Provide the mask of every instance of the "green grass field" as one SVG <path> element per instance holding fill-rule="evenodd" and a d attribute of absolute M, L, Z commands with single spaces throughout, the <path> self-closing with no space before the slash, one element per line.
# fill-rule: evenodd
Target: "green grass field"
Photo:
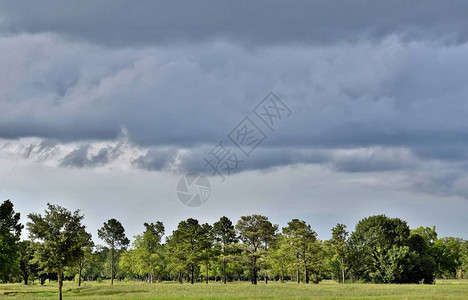
<path fill-rule="evenodd" d="M 74 282 L 64 282 L 64 299 L 180 299 L 184 298 L 197 299 L 325 299 L 468 299 L 468 280 L 445 280 L 433 285 L 404 285 L 348 284 L 342 285 L 329 281 L 325 281 L 317 285 L 311 284 L 281 283 L 271 282 L 266 285 L 262 283 L 256 286 L 246 283 L 231 283 L 224 285 L 214 282 L 207 285 L 203 283 L 189 284 L 167 283 L 157 283 L 151 284 L 140 282 L 116 282 L 113 287 L 106 281 L 101 283 L 93 282 L 84 282 L 80 288 Z M 36 284 L 27 286 L 20 284 L 0 284 L 0 298 L 27 299 L 57 299 L 57 284 L 53 282 L 41 286 Z"/>

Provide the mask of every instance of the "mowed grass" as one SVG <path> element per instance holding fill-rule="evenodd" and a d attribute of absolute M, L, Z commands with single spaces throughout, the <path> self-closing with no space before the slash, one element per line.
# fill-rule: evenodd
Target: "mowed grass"
<path fill-rule="evenodd" d="M 115 282 L 113 287 L 107 280 L 101 283 L 93 282 L 84 282 L 80 288 L 73 282 L 65 282 L 63 289 L 64 293 L 64 299 L 198 299 L 468 299 L 468 280 L 445 280 L 433 285 L 358 284 L 337 284 L 331 281 L 324 281 L 317 285 L 312 284 L 280 283 L 275 282 L 263 283 L 254 286 L 249 283 L 229 283 L 225 285 L 213 282 L 209 284 L 199 283 L 192 285 L 186 283 L 182 284 L 171 282 L 167 282 L 150 284 L 142 282 Z M 56 281 L 41 286 L 36 284 L 26 286 L 21 284 L 0 284 L 0 298 L 23 299 L 56 299 L 58 294 Z"/>

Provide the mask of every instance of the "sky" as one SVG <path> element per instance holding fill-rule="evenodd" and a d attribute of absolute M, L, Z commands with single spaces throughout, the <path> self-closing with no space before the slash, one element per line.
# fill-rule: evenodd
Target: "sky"
<path fill-rule="evenodd" d="M 11 199 L 25 224 L 29 212 L 43 212 L 47 202 L 82 211 L 85 223 L 97 242 L 97 229 L 110 218 L 121 220 L 130 238 L 142 232 L 144 222 L 163 221 L 169 235 L 181 220 L 191 217 L 211 224 L 225 214 L 235 222 L 241 215 L 264 214 L 281 227 L 295 217 L 307 221 L 323 240 L 330 237 L 330 229 L 338 223 L 345 223 L 351 232 L 358 220 L 379 213 L 406 220 L 411 228 L 435 225 L 440 236 L 468 237 L 466 218 L 468 211 L 468 27 L 467 1 L 200 1 L 46 1 L 0 1 L 0 200 Z M 202 206 L 189 207 L 179 201 L 176 189 L 186 173 L 202 174 L 210 182 L 211 194 Z M 231 169 L 222 168 L 220 154 L 231 164 Z"/>

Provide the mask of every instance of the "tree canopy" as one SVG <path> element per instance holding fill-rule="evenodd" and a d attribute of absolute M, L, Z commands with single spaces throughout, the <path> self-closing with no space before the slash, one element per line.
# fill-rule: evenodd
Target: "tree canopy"
<path fill-rule="evenodd" d="M 133 237 L 133 243 L 127 238 L 123 224 L 114 218 L 108 219 L 96 233 L 105 245 L 95 245 L 83 224 L 84 216 L 78 211 L 72 212 L 60 206 L 48 204 L 44 214 L 31 213 L 27 224 L 30 240 L 20 241 L 21 228 L 20 215 L 13 210 L 13 204 L 7 200 L 0 206 L 0 260 L 8 262 L 0 264 L 0 277 L 3 282 L 22 281 L 26 284 L 37 279 L 42 285 L 46 279 L 58 280 L 60 296 L 64 280 L 75 280 L 79 286 L 82 280 L 93 280 L 110 279 L 112 285 L 114 278 L 140 280 L 150 283 L 167 280 L 191 283 L 217 281 L 223 283 L 248 280 L 254 285 L 259 281 L 293 281 L 304 284 L 317 283 L 324 278 L 333 279 L 341 283 L 356 281 L 382 283 L 433 283 L 435 278 L 460 278 L 468 276 L 468 241 L 453 237 L 439 237 L 435 227 L 418 227 L 411 230 L 404 220 L 383 215 L 370 216 L 359 221 L 350 233 L 345 225 L 339 223 L 331 229 L 330 239 L 322 241 L 311 225 L 304 220 L 292 219 L 278 232 L 279 225 L 271 223 L 267 216 L 257 214 L 241 216 L 235 224 L 225 215 L 211 225 L 191 218 L 181 221 L 175 230 L 168 234 L 162 221 L 142 222 L 142 232 Z"/>

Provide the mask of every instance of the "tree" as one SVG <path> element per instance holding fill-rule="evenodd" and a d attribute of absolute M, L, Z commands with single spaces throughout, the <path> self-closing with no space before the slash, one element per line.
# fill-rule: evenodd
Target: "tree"
<path fill-rule="evenodd" d="M 21 231 L 23 227 L 19 222 L 20 218 L 20 214 L 15 212 L 13 208 L 13 203 L 9 200 L 5 200 L 0 206 L 0 282 L 8 282 L 19 272 L 19 249 L 18 244 L 20 239 Z"/>
<path fill-rule="evenodd" d="M 25 240 L 20 242 L 19 252 L 20 254 L 20 266 L 21 276 L 23 279 L 25 285 L 28 285 L 28 280 L 31 275 L 35 275 L 39 270 L 38 264 L 34 261 L 35 251 L 37 245 L 31 241 Z"/>
<path fill-rule="evenodd" d="M 127 262 L 132 259 L 136 260 L 131 268 L 133 272 L 142 276 L 147 276 L 147 282 L 154 282 L 154 277 L 157 272 L 161 271 L 164 266 L 163 257 L 164 259 L 161 241 L 165 231 L 163 223 L 158 221 L 154 224 L 144 223 L 145 229 L 144 233 L 135 237 L 134 247 L 130 254 L 134 257 L 130 258 L 127 254 L 126 261 Z"/>
<path fill-rule="evenodd" d="M 195 267 L 197 267 L 200 261 L 204 260 L 204 251 L 212 246 L 209 238 L 211 226 L 207 224 L 200 225 L 197 219 L 190 218 L 185 221 L 181 221 L 176 229 L 168 240 L 169 252 L 172 253 L 173 261 L 179 272 L 179 281 L 182 282 L 182 268 L 188 268 L 190 275 L 191 284 L 194 284 L 194 277 Z"/>
<path fill-rule="evenodd" d="M 213 231 L 215 239 L 219 244 L 221 249 L 222 271 L 222 279 L 224 284 L 226 284 L 226 272 L 227 258 L 231 251 L 230 246 L 238 241 L 234 226 L 229 218 L 222 216 L 219 221 L 213 224 Z"/>
<path fill-rule="evenodd" d="M 304 274 L 304 282 L 309 284 L 309 263 L 312 253 L 311 253 L 313 245 L 317 240 L 317 236 L 316 232 L 311 229 L 310 225 L 307 225 L 305 221 L 302 221 L 297 219 L 293 219 L 292 221 L 288 222 L 288 226 L 283 228 L 283 234 L 291 245 L 294 250 L 294 254 L 299 263 L 300 259 L 302 267 Z M 297 268 L 297 282 L 300 282 L 299 268 Z"/>
<path fill-rule="evenodd" d="M 354 252 L 354 268 L 358 276 L 365 280 L 376 282 L 383 282 L 385 277 L 385 270 L 382 264 L 387 258 L 388 251 L 394 247 L 402 247 L 407 245 L 410 232 L 408 225 L 400 219 L 396 218 L 390 218 L 384 215 L 377 215 L 360 220 L 350 238 L 350 243 Z"/>
<path fill-rule="evenodd" d="M 83 271 L 86 266 L 86 265 L 90 263 L 92 259 L 92 252 L 93 244 L 91 241 L 91 236 L 87 237 L 88 244 L 83 247 L 83 255 L 79 258 L 78 263 L 78 286 L 81 286 L 82 279 L 83 275 Z"/>
<path fill-rule="evenodd" d="M 108 256 L 109 249 L 107 247 L 97 246 L 95 250 L 88 255 L 88 253 L 85 253 L 85 257 L 86 263 L 83 268 L 82 274 L 84 278 L 91 281 L 103 276 L 105 263 Z"/>
<path fill-rule="evenodd" d="M 202 233 L 200 241 L 200 260 L 204 262 L 205 272 L 205 281 L 207 285 L 209 281 L 209 272 L 210 264 L 213 260 L 216 252 L 213 247 L 214 241 L 214 237 L 213 233 L 212 226 L 207 223 L 202 224 Z"/>
<path fill-rule="evenodd" d="M 417 235 L 421 236 L 424 240 L 427 246 L 432 246 L 434 243 L 438 238 L 435 225 L 431 228 L 432 227 L 423 227 L 421 226 L 419 227 L 411 230 L 410 234 L 413 235 Z"/>
<path fill-rule="evenodd" d="M 114 259 L 116 249 L 119 249 L 128 245 L 130 241 L 125 234 L 125 230 L 121 223 L 113 218 L 108 220 L 108 221 L 104 223 L 102 228 L 98 230 L 98 237 L 104 241 L 110 248 L 111 252 L 111 284 L 112 286 L 115 274 L 115 269 L 114 271 L 115 263 L 115 257 Z"/>
<path fill-rule="evenodd" d="M 272 225 L 266 216 L 259 215 L 242 216 L 236 226 L 237 231 L 239 232 L 240 238 L 244 244 L 244 250 L 247 252 L 251 262 L 251 280 L 252 284 L 257 284 L 258 274 L 258 260 L 260 257 L 260 251 L 266 249 L 268 244 L 273 238 L 277 230 L 277 225 Z"/>
<path fill-rule="evenodd" d="M 63 272 L 65 267 L 73 265 L 83 254 L 83 246 L 87 243 L 82 237 L 86 235 L 85 227 L 82 223 L 84 216 L 79 214 L 79 210 L 72 212 L 58 205 L 52 205 L 48 203 L 44 215 L 33 213 L 28 215 L 31 222 L 26 223 L 32 240 L 38 240 L 41 242 L 35 254 L 41 262 L 45 265 L 54 267 L 58 274 L 59 290 L 59 299 L 62 300 Z"/>
<path fill-rule="evenodd" d="M 352 255 L 353 268 L 361 279 L 376 282 L 403 283 L 417 283 L 422 281 L 425 283 L 432 283 L 434 278 L 435 264 L 433 258 L 428 255 L 427 246 L 425 242 L 432 233 L 429 235 L 424 234 L 420 236 L 416 231 L 411 237 L 409 227 L 405 222 L 398 218 L 390 218 L 383 215 L 379 215 L 366 218 L 358 222 L 355 229 L 350 238 L 350 248 Z"/>
<path fill-rule="evenodd" d="M 284 282 L 285 278 L 288 274 L 290 266 L 294 266 L 297 262 L 296 261 L 295 250 L 287 238 L 283 234 L 278 234 L 277 238 L 275 242 L 273 251 L 268 257 L 268 259 L 272 268 L 272 273 L 279 278 L 280 282 Z"/>
<path fill-rule="evenodd" d="M 156 221 L 156 223 L 144 223 L 145 231 L 145 233 L 149 232 L 150 233 L 158 240 L 158 243 L 161 243 L 163 237 L 165 233 L 165 228 L 163 222 L 159 221 Z"/>
<path fill-rule="evenodd" d="M 338 259 L 340 265 L 341 271 L 342 283 L 346 282 L 345 281 L 345 260 L 347 245 L 348 231 L 346 231 L 346 225 L 342 224 L 337 224 L 332 230 L 332 238 L 330 242 L 333 250 Z"/>
<path fill-rule="evenodd" d="M 461 269 L 463 270 L 465 278 L 468 273 L 468 241 L 465 240 L 461 246 L 461 255 L 460 259 L 461 263 Z"/>
<path fill-rule="evenodd" d="M 462 264 L 461 257 L 461 247 L 463 242 L 461 239 L 453 237 L 446 237 L 444 238 L 440 238 L 435 241 L 432 250 L 433 255 L 436 260 L 437 268 L 437 275 L 440 277 L 448 277 L 453 278 L 457 276 L 460 278 L 461 276 L 461 268 Z"/>

